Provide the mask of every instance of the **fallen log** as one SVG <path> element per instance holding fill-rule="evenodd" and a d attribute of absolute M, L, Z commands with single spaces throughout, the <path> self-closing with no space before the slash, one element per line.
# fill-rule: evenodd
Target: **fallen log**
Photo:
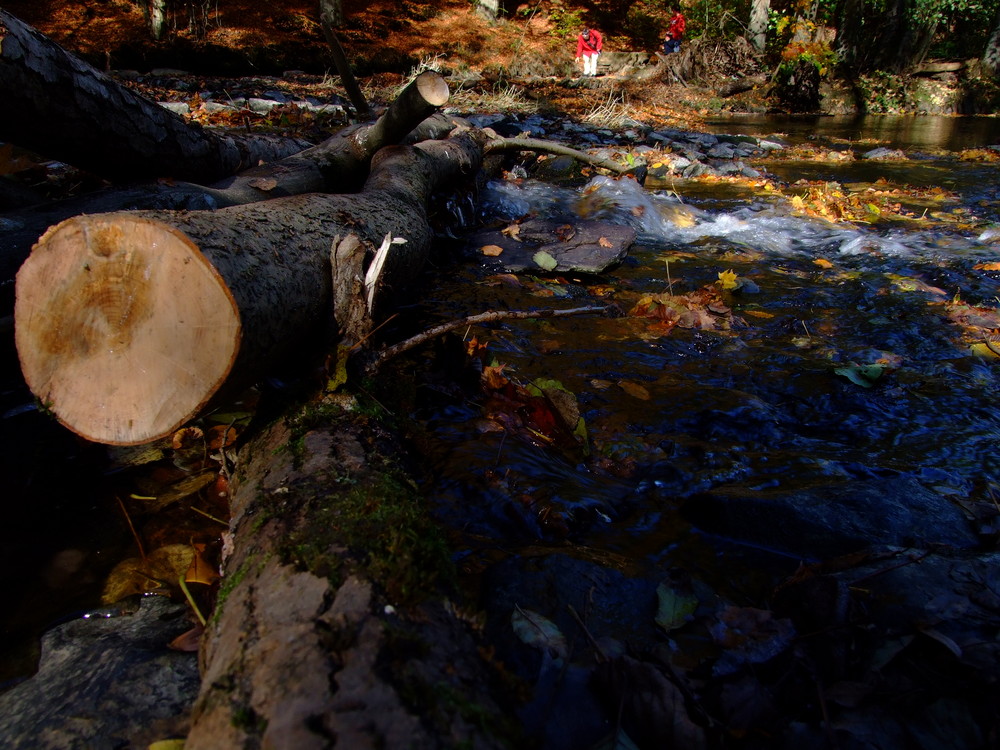
<path fill-rule="evenodd" d="M 297 152 L 309 144 L 277 136 L 225 134 L 201 128 L 123 86 L 65 50 L 0 7 L 0 94 L 4 102 L 4 115 L 0 120 L 0 141 L 11 142 L 102 176 L 133 179 L 170 177 L 208 184 L 259 163 L 273 161 Z"/>
<path fill-rule="evenodd" d="M 143 185 L 119 187 L 5 214 L 0 219 L 0 282 L 11 281 L 33 245 L 48 227 L 75 215 L 139 209 L 210 209 L 237 205 L 310 192 L 354 192 L 364 184 L 372 157 L 380 148 L 407 140 L 442 136 L 455 126 L 450 122 L 430 117 L 450 97 L 447 83 L 435 72 L 427 71 L 414 79 L 375 122 L 347 128 L 318 145 L 272 163 L 249 169 L 206 187 L 192 183 L 160 181 Z M 0 312 L 11 310 L 14 300 L 0 289 Z"/>
<path fill-rule="evenodd" d="M 393 246 L 373 308 L 376 316 L 384 295 L 404 292 L 424 263 L 432 237 L 424 206 L 434 191 L 449 181 L 476 172 L 481 161 L 481 136 L 474 130 L 448 140 L 382 149 L 362 192 L 355 195 L 307 194 L 207 212 L 123 212 L 73 217 L 53 227 L 40 240 L 16 276 L 15 339 L 23 373 L 29 388 L 66 427 L 92 441 L 111 444 L 140 444 L 165 436 L 200 412 L 214 395 L 255 382 L 331 318 L 354 333 L 363 329 L 365 317 L 374 313 L 365 303 L 361 282 L 369 252 L 387 237 L 406 240 Z"/>
<path fill-rule="evenodd" d="M 187 750 L 253 747 L 364 750 L 379 748 L 519 748 L 511 708 L 505 702 L 501 670 L 488 660 L 481 635 L 448 599 L 449 555 L 441 533 L 429 518 L 402 466 L 403 445 L 372 418 L 353 416 L 349 401 L 323 404 L 324 420 L 305 430 L 301 414 L 274 422 L 239 451 L 232 490 L 222 589 L 201 640 L 202 681 L 185 744 Z"/>

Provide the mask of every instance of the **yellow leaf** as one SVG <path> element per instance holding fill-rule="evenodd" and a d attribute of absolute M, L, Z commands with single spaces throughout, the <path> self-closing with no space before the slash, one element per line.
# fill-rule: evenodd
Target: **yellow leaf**
<path fill-rule="evenodd" d="M 482 247 L 481 251 L 483 255 L 493 257 L 499 256 L 503 252 L 503 248 L 499 246 L 490 244 Z"/>
<path fill-rule="evenodd" d="M 770 319 L 775 317 L 775 315 L 761 310 L 749 309 L 741 311 L 741 314 L 753 317 L 765 319 Z"/>
<path fill-rule="evenodd" d="M 718 273 L 718 277 L 723 290 L 729 290 L 737 288 L 737 275 L 733 270 L 729 270 Z"/>
<path fill-rule="evenodd" d="M 795 209 L 800 211 L 805 210 L 805 204 L 802 196 L 795 195 L 791 197 L 790 202 Z"/>
<path fill-rule="evenodd" d="M 821 267 L 821 268 L 828 269 L 833 267 L 833 264 L 829 261 L 822 258 L 818 258 L 813 260 L 814 264 Z"/>

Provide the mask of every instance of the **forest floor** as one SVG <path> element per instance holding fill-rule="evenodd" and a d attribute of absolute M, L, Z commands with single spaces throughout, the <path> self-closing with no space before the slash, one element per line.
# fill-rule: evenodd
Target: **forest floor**
<path fill-rule="evenodd" d="M 202 75 L 279 75 L 291 69 L 323 75 L 335 70 L 318 19 L 317 0 L 277 0 L 264 4 L 246 0 L 218 1 L 206 16 L 194 19 L 183 9 L 168 18 L 170 27 L 163 41 L 153 41 L 140 8 L 129 0 L 8 0 L 3 7 L 98 67 L 108 70 L 178 68 Z M 576 29 L 529 8 L 513 13 L 513 20 L 488 21 L 471 10 L 467 0 L 397 3 L 380 0 L 368 3 L 344 0 L 345 22 L 338 34 L 357 75 L 371 91 L 396 86 L 422 64 L 449 71 L 485 73 L 487 84 L 501 90 L 506 70 L 556 70 L 562 77 L 580 75 L 574 60 Z M 571 117 L 583 115 L 610 101 L 625 102 L 633 117 L 654 126 L 696 126 L 701 117 L 722 107 L 714 87 L 747 73 L 755 63 L 745 52 L 735 55 L 715 50 L 704 54 L 698 65 L 701 85 L 654 76 L 642 81 L 603 75 L 585 89 L 568 88 L 541 74 L 518 82 L 530 98 Z M 644 40 L 610 32 L 605 34 L 605 52 L 657 52 L 655 36 Z M 758 92 L 741 96 L 735 106 L 761 111 L 765 105 Z M 568 3 L 563 17 L 584 18 L 601 3 L 579 6 Z M 649 18 L 664 11 L 649 7 Z M 191 27 L 202 25 L 200 35 Z"/>

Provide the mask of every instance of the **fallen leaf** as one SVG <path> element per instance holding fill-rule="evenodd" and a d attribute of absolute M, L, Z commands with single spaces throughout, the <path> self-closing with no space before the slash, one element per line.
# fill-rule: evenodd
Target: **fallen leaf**
<path fill-rule="evenodd" d="M 482 254 L 486 256 L 495 257 L 501 255 L 503 252 L 503 248 L 497 245 L 490 244 L 482 247 L 481 250 Z"/>
<path fill-rule="evenodd" d="M 658 607 L 655 619 L 656 624 L 668 632 L 681 627 L 688 622 L 698 606 L 698 599 L 693 593 L 674 589 L 667 582 L 663 582 L 657 587 Z"/>
<path fill-rule="evenodd" d="M 974 265 L 973 268 L 977 270 L 997 271 L 1000 270 L 1000 262 L 990 262 L 986 263 L 982 263 Z"/>
<path fill-rule="evenodd" d="M 521 241 L 519 237 L 520 225 L 515 223 L 509 225 L 502 230 L 501 229 L 501 234 L 517 241 Z"/>
<path fill-rule="evenodd" d="M 195 550 L 185 576 L 185 583 L 198 583 L 206 585 L 211 585 L 216 580 L 220 578 L 219 573 L 208 564 L 204 559 L 202 554 L 207 546 L 204 544 L 193 544 L 191 549 Z"/>
<path fill-rule="evenodd" d="M 599 238 L 598 243 L 601 247 L 610 248 L 614 246 L 612 242 L 607 239 L 607 238 L 603 236 Z"/>
<path fill-rule="evenodd" d="M 199 651 L 201 638 L 205 628 L 198 623 L 191 629 L 176 637 L 168 643 L 168 648 L 178 651 L 191 653 Z M 161 745 L 161 743 L 154 743 L 150 748 Z"/>
<path fill-rule="evenodd" d="M 174 432 L 172 439 L 172 447 L 175 451 L 198 446 L 204 437 L 203 431 L 197 427 L 186 427 Z"/>
<path fill-rule="evenodd" d="M 878 379 L 884 374 L 887 368 L 883 365 L 877 364 L 871 365 L 858 365 L 847 367 L 834 369 L 835 374 L 845 377 L 852 382 L 860 386 L 867 388 L 873 387 Z"/>
<path fill-rule="evenodd" d="M 724 290 L 729 290 L 736 289 L 739 285 L 737 279 L 737 275 L 732 269 L 718 273 L 718 278 L 721 284 L 721 288 Z"/>
<path fill-rule="evenodd" d="M 627 381 L 619 381 L 617 384 L 628 394 L 641 400 L 650 400 L 651 396 L 648 390 L 640 384 Z"/>
<path fill-rule="evenodd" d="M 256 178 L 252 179 L 247 183 L 252 187 L 266 192 L 273 190 L 278 184 L 277 180 L 273 178 L 262 178 Z"/>
<path fill-rule="evenodd" d="M 820 268 L 829 269 L 833 267 L 833 263 L 823 258 L 818 258 L 811 261 L 816 265 L 822 267 Z"/>
<path fill-rule="evenodd" d="M 510 618 L 515 633 L 521 641 L 528 645 L 541 650 L 548 650 L 554 657 L 566 658 L 568 654 L 566 639 L 559 629 L 552 621 L 533 611 L 517 607 Z"/>
<path fill-rule="evenodd" d="M 576 232 L 575 228 L 569 224 L 565 224 L 555 228 L 555 234 L 560 241 L 567 242 L 575 236 Z"/>
<path fill-rule="evenodd" d="M 544 270 L 549 271 L 553 271 L 558 267 L 558 263 L 554 257 L 546 251 L 542 250 L 535 253 L 532 258 L 534 263 Z"/>

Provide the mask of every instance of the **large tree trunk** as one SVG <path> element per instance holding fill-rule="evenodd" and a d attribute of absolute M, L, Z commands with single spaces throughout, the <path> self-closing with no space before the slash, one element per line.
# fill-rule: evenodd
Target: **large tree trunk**
<path fill-rule="evenodd" d="M 279 137 L 221 134 L 189 123 L 151 101 L 123 87 L 88 64 L 71 55 L 37 31 L 0 8 L 0 95 L 5 103 L 0 121 L 0 140 L 10 142 L 106 177 L 131 179 L 173 177 L 207 184 L 263 162 L 270 162 L 298 152 L 308 144 Z"/>
<path fill-rule="evenodd" d="M 478 169 L 482 149 L 470 133 L 453 139 L 382 150 L 362 193 L 350 196 L 310 194 L 208 212 L 133 212 L 74 217 L 52 228 L 40 240 L 16 277 L 15 337 L 25 379 L 31 389 L 66 427 L 95 442 L 136 445 L 167 435 L 197 414 L 224 385 L 246 386 L 280 362 L 337 309 L 337 322 L 345 326 L 353 301 L 331 300 L 331 255 L 346 268 L 336 269 L 344 279 L 361 276 L 367 251 L 378 246 L 387 235 L 407 240 L 394 247 L 381 282 L 388 292 L 403 292 L 423 263 L 432 238 L 424 204 L 439 184 Z"/>

